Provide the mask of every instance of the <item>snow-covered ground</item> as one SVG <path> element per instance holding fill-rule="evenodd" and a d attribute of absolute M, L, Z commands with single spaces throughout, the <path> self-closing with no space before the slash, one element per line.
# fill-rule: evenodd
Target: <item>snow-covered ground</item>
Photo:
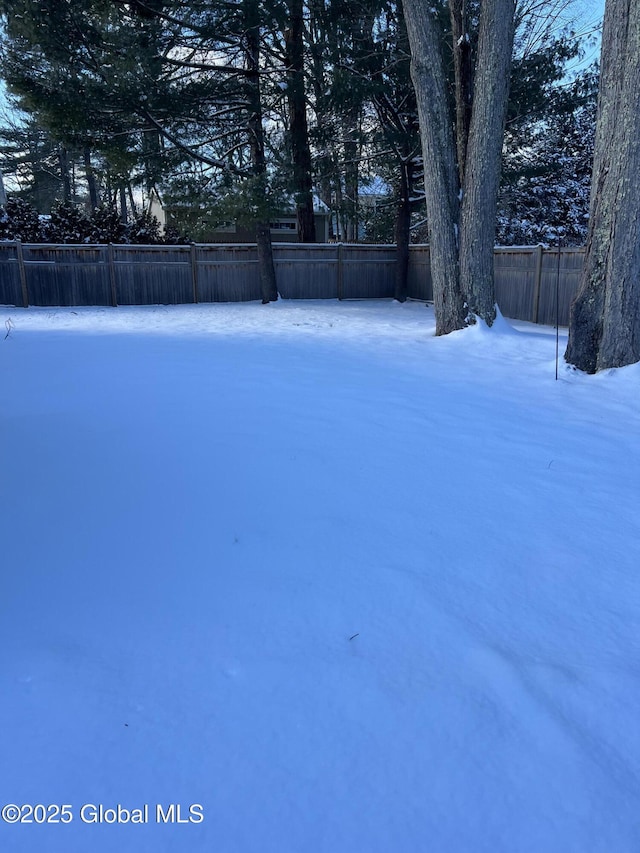
<path fill-rule="evenodd" d="M 640 365 L 588 378 L 563 366 L 554 380 L 555 331 L 503 322 L 436 339 L 432 312 L 420 304 L 323 302 L 102 309 L 0 309 L 13 328 L 0 345 L 0 562 L 0 804 L 68 804 L 69 823 L 0 825 L 0 850 L 7 853 L 526 853 L 630 853 L 640 846 Z M 149 808 L 145 825 L 89 823 L 98 807 Z M 192 824 L 156 822 L 173 802 L 185 821 L 193 803 Z"/>

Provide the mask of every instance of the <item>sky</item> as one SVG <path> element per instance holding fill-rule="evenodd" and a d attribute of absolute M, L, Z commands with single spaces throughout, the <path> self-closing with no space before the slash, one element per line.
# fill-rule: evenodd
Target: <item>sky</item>
<path fill-rule="evenodd" d="M 579 26 L 578 32 L 589 32 L 601 26 L 604 10 L 605 0 L 578 0 L 577 7 L 577 22 Z M 600 42 L 599 34 L 594 44 L 588 49 L 583 60 L 585 66 L 590 64 L 599 58 Z"/>

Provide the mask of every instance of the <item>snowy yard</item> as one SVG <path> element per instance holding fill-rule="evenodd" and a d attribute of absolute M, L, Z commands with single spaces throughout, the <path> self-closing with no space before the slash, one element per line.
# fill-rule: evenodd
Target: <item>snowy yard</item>
<path fill-rule="evenodd" d="M 0 804 L 70 804 L 71 823 L 0 825 L 0 849 L 9 853 L 630 853 L 640 848 L 640 365 L 590 378 L 562 366 L 554 381 L 555 332 L 547 328 L 501 323 L 436 339 L 432 312 L 419 303 L 319 302 L 106 309 L 0 309 L 14 326 L 0 346 L 1 403 Z M 81 806 L 150 810 L 143 825 L 82 822 Z M 156 805 L 202 805 L 202 822 L 157 823 Z"/>

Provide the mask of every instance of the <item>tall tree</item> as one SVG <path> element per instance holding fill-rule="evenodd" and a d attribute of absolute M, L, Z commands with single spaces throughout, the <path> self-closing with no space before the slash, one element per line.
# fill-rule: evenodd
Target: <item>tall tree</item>
<path fill-rule="evenodd" d="M 253 190 L 256 195 L 255 206 L 256 210 L 255 225 L 263 305 L 278 298 L 275 269 L 272 252 L 269 215 L 267 201 L 269 187 L 265 153 L 260 76 L 260 12 L 258 0 L 243 0 L 243 14 L 244 30 L 242 44 L 245 58 L 248 111 L 249 142 L 253 179 Z"/>
<path fill-rule="evenodd" d="M 0 167 L 12 185 L 12 193 L 34 205 L 39 212 L 48 213 L 55 202 L 62 198 L 62 177 L 60 171 L 59 144 L 31 117 L 24 118 L 15 110 L 11 122 L 0 128 Z"/>
<path fill-rule="evenodd" d="M 496 205 L 515 25 L 515 0 L 483 0 L 480 6 L 477 55 L 467 139 L 456 138 L 452 129 L 438 8 L 419 0 L 403 0 L 412 57 L 412 75 L 416 92 L 424 161 L 425 188 L 431 250 L 431 265 L 437 335 L 463 328 L 475 316 L 491 324 L 496 317 L 493 281 L 493 252 L 496 216 Z M 469 39 L 468 23 L 463 18 L 459 39 Z M 457 0 L 449 0 L 455 18 L 461 11 Z M 465 85 L 456 86 L 457 98 L 464 97 Z M 459 120 L 462 132 L 466 134 L 466 121 Z M 457 113 L 465 114 L 463 103 Z"/>
<path fill-rule="evenodd" d="M 416 99 L 410 75 L 409 48 L 401 6 L 393 1 L 382 3 L 369 38 L 363 41 L 356 69 L 370 81 L 368 96 L 375 112 L 375 131 L 372 139 L 378 139 L 382 150 L 380 158 L 375 161 L 378 174 L 383 174 L 386 165 L 382 159 L 389 160 L 391 182 L 395 195 L 395 216 L 393 235 L 397 247 L 394 295 L 398 301 L 405 301 L 407 292 L 412 213 L 424 200 L 422 160 L 420 148 Z"/>
<path fill-rule="evenodd" d="M 568 362 L 589 373 L 640 361 L 640 136 L 640 4 L 635 0 L 607 0 L 602 34 L 601 67 L 589 227 L 584 266 L 579 290 L 571 309 L 568 347 L 565 356 Z"/>
<path fill-rule="evenodd" d="M 313 202 L 312 163 L 307 116 L 307 103 L 305 91 L 304 62 L 304 7 L 303 0 L 287 0 L 287 8 L 289 24 L 284 33 L 287 75 L 286 88 L 289 113 L 289 129 L 298 238 L 300 243 L 312 243 L 316 241 L 315 219 Z"/>

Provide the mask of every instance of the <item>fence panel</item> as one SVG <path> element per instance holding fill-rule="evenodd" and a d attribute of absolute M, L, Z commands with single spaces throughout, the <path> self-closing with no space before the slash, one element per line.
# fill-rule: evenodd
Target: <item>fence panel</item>
<path fill-rule="evenodd" d="M 113 245 L 112 249 L 116 292 L 118 304 L 126 305 L 163 304 L 180 304 L 193 302 L 193 285 L 190 247 L 186 246 L 159 246 Z"/>
<path fill-rule="evenodd" d="M 394 297 L 394 279 L 396 259 L 396 248 L 391 246 L 347 244 L 343 244 L 341 248 L 342 277 L 340 297 L 346 299 L 369 299 Z"/>
<path fill-rule="evenodd" d="M 18 255 L 18 246 L 14 243 L 0 242 L 0 304 L 5 305 L 24 306 L 24 299 L 22 289 Z"/>
<path fill-rule="evenodd" d="M 197 267 L 196 276 L 199 302 L 236 302 L 260 300 L 262 297 L 258 266 L 257 251 L 255 244 L 230 244 L 206 245 L 196 245 L 194 251 Z"/>
<path fill-rule="evenodd" d="M 540 281 L 540 261 L 542 254 L 542 247 L 521 247 L 516 248 L 496 248 L 494 256 L 495 298 L 503 315 L 510 318 L 530 321 L 535 319 L 537 298 Z"/>
<path fill-rule="evenodd" d="M 556 321 L 556 286 L 558 286 L 558 315 L 559 325 L 564 326 L 568 325 L 570 305 L 578 289 L 584 260 L 584 248 L 569 248 L 560 250 L 560 267 L 558 272 L 558 248 L 545 250 L 543 257 L 541 280 L 539 314 L 536 322 L 548 325 L 554 325 Z"/>
<path fill-rule="evenodd" d="M 410 246 L 407 295 L 411 298 L 427 301 L 433 301 L 433 296 L 432 283 L 430 265 L 430 257 L 428 245 L 420 244 Z"/>
<path fill-rule="evenodd" d="M 274 256 L 279 294 L 286 299 L 336 299 L 340 296 L 339 275 L 339 267 L 343 247 L 336 244 L 274 244 Z"/>
<path fill-rule="evenodd" d="M 77 306 L 108 305 L 112 304 L 112 300 L 107 261 L 107 247 L 63 244 L 57 245 L 23 244 L 22 248 L 29 303 L 35 306 Z"/>

